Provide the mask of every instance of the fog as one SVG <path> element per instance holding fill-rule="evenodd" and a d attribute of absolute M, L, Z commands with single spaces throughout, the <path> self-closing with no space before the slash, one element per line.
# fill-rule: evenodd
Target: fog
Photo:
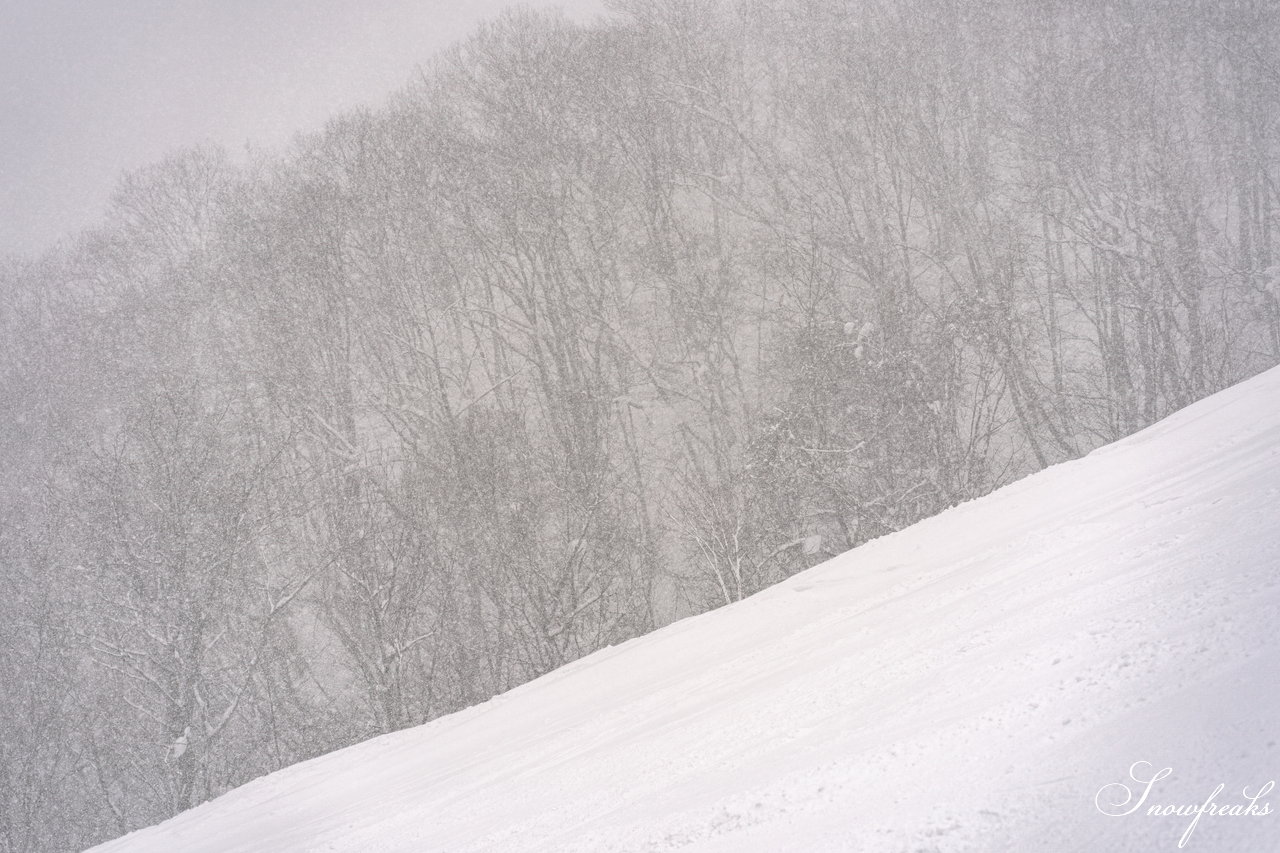
<path fill-rule="evenodd" d="M 156 161 L 175 148 L 212 142 L 236 151 L 248 144 L 278 148 L 297 131 L 318 127 L 334 113 L 360 104 L 377 104 L 411 75 L 416 65 L 510 4 L 505 0 L 190 0 L 178 3 L 154 0 L 0 0 L 0 211 L 0 253 L 34 254 L 97 220 L 121 172 Z M 534 7 L 559 6 L 576 19 L 590 19 L 601 12 L 598 0 L 569 0 L 560 4 L 535 0 Z"/>

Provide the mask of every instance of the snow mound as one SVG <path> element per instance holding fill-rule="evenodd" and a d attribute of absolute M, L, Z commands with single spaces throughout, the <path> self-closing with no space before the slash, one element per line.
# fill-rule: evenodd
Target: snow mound
<path fill-rule="evenodd" d="M 752 598 L 602 651 L 477 707 L 282 770 L 163 823 L 96 848 L 101 853 L 344 851 L 894 851 L 1135 851 L 1280 849 L 1280 791 L 1249 799 L 1280 773 L 1280 368 L 1202 401 L 1139 434 L 847 553 Z M 1152 807 L 1183 806 L 1184 815 L 1148 814 Z M 1187 807 L 1215 804 L 1194 823 Z"/>

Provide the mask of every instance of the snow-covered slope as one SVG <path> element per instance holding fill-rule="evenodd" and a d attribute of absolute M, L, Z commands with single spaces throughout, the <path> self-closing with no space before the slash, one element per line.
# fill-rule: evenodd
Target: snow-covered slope
<path fill-rule="evenodd" d="M 475 708 L 282 770 L 164 823 L 96 849 L 105 853 L 380 851 L 1083 851 L 1175 851 L 1193 816 L 1149 816 L 1150 805 L 1200 806 L 1212 797 L 1221 806 L 1242 805 L 1280 770 L 1280 372 L 1276 369 L 1186 409 L 1144 432 L 850 552 L 748 600 L 588 657 Z M 1186 850 L 1280 851 L 1280 791 L 1268 791 L 1254 803 L 1256 814 L 1204 814 L 1186 841 Z M 1170 767 L 1132 814 L 1144 787 L 1130 778 L 1130 767 L 1143 782 Z"/>

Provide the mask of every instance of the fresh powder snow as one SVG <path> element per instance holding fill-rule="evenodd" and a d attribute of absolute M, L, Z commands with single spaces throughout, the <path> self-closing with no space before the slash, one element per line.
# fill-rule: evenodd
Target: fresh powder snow
<path fill-rule="evenodd" d="M 161 824 L 95 848 L 102 853 L 345 851 L 1003 851 L 1280 850 L 1280 795 L 1266 785 L 1280 774 L 1280 639 L 1280 370 L 1273 370 L 1193 405 L 1139 434 L 851 551 L 749 599 L 594 654 L 474 708 L 281 770 Z"/>

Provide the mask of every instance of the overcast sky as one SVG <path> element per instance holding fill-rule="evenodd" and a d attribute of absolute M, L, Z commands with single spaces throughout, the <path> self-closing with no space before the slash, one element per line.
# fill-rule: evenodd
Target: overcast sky
<path fill-rule="evenodd" d="M 176 148 L 209 141 L 240 151 L 249 140 L 258 146 L 282 147 L 296 131 L 317 128 L 334 113 L 361 104 L 377 104 L 406 81 L 418 63 L 467 34 L 479 22 L 511 4 L 511 0 L 0 0 L 0 253 L 34 254 L 98 219 L 120 173 L 157 160 Z M 601 0 L 529 0 L 526 6 L 559 6 L 576 19 L 590 20 L 602 12 Z"/>

